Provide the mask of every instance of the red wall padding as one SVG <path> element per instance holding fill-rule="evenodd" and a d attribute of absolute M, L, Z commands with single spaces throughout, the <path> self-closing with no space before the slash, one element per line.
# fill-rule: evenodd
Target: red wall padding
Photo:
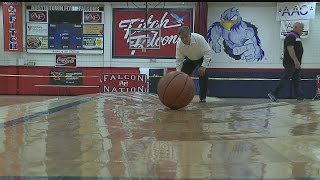
<path fill-rule="evenodd" d="M 3 94 L 16 94 L 17 92 L 17 88 L 18 84 L 17 79 L 19 78 L 15 77 L 11 77 L 9 76 L 3 77 L 5 76 L 0 76 L 0 93 Z M 0 74 L 8 74 L 12 75 L 17 73 L 18 69 L 17 67 L 12 66 L 8 66 L 6 67 L 0 67 Z"/>
<path fill-rule="evenodd" d="M 62 94 L 72 95 L 77 95 L 94 93 L 98 93 L 100 91 L 96 88 L 60 88 L 60 91 L 58 88 L 44 87 L 38 88 L 33 85 L 49 85 L 49 77 L 29 77 L 34 75 L 41 76 L 50 76 L 50 69 L 55 67 L 37 67 L 15 66 L 0 66 L 0 94 L 33 95 L 37 95 L 38 93 L 41 95 L 58 95 L 59 92 L 61 96 Z M 88 68 L 76 68 L 82 70 L 83 76 L 99 76 L 97 77 L 84 77 L 82 86 L 100 86 L 100 78 L 101 74 L 108 73 L 129 73 L 140 74 L 139 68 L 97 68 L 92 67 Z M 19 75 L 13 77 L 9 75 Z M 21 75 L 31 75 L 25 77 Z"/>

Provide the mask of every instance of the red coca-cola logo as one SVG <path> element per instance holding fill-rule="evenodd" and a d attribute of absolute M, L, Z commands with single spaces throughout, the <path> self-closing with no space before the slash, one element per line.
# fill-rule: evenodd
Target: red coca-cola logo
<path fill-rule="evenodd" d="M 100 19 L 101 21 L 101 17 L 100 13 L 88 13 L 85 17 L 86 22 L 101 22 Z"/>
<path fill-rule="evenodd" d="M 46 14 L 42 12 L 32 12 L 30 16 L 31 20 L 40 22 L 45 21 L 46 17 Z"/>
<path fill-rule="evenodd" d="M 76 59 L 75 57 L 58 57 L 56 61 L 57 64 L 63 64 L 61 65 L 70 64 L 74 64 Z"/>

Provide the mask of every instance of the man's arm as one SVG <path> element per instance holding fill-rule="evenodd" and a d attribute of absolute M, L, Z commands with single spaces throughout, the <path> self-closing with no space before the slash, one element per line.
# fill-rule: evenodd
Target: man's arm
<path fill-rule="evenodd" d="M 201 46 L 201 50 L 204 56 L 203 62 L 201 66 L 206 67 L 204 68 L 208 68 L 212 57 L 212 50 L 210 46 L 204 38 L 205 37 L 202 37 Z"/>
<path fill-rule="evenodd" d="M 294 64 L 299 63 L 299 62 L 294 50 L 294 46 L 289 45 L 288 47 L 287 45 L 287 49 L 292 60 L 293 60 Z"/>
<path fill-rule="evenodd" d="M 299 62 L 294 50 L 294 46 L 289 45 L 288 47 L 287 45 L 287 49 L 291 58 L 293 61 L 296 69 L 299 69 L 301 65 L 300 66 L 300 62 Z"/>
<path fill-rule="evenodd" d="M 185 57 L 181 52 L 179 45 L 180 43 L 177 42 L 176 49 L 176 71 L 181 71 L 184 59 L 185 59 Z"/>

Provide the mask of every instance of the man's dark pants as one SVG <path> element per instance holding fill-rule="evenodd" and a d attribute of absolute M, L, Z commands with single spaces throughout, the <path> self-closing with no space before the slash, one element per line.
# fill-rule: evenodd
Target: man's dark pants
<path fill-rule="evenodd" d="M 301 98 L 303 97 L 303 93 L 301 87 L 301 69 L 296 69 L 294 65 L 292 64 L 283 64 L 284 68 L 284 74 L 280 80 L 275 88 L 273 89 L 272 94 L 277 97 L 279 94 L 280 90 L 282 90 L 285 86 L 289 84 L 290 80 L 291 79 L 292 79 L 294 87 L 294 90 L 296 98 Z"/>
<path fill-rule="evenodd" d="M 203 62 L 203 56 L 201 59 L 193 61 L 194 60 L 190 60 L 187 56 L 186 59 L 183 63 L 183 65 L 181 71 L 189 75 L 191 75 L 194 70 L 197 66 L 201 66 L 201 65 Z M 208 77 L 206 71 L 204 76 L 200 76 L 199 74 L 200 93 L 199 96 L 201 101 L 202 100 L 206 98 L 207 89 L 207 85 Z"/>

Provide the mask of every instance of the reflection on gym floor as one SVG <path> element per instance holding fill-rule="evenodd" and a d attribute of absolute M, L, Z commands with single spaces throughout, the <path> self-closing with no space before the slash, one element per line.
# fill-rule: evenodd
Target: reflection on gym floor
<path fill-rule="evenodd" d="M 185 108 L 180 110 L 171 110 L 163 106 L 156 95 L 136 93 L 130 94 L 119 93 L 117 94 L 104 94 L 88 95 L 72 97 L 0 96 L 0 176 L 4 178 L 14 177 L 20 179 L 108 179 L 118 177 L 126 179 L 133 178 L 164 178 L 175 179 L 184 178 L 227 179 L 287 179 L 308 177 L 320 177 L 320 132 L 319 128 L 320 116 L 320 101 L 311 101 L 297 102 L 293 100 L 285 100 L 273 104 L 267 99 L 236 99 L 208 98 L 206 103 L 198 104 L 198 97 L 195 97 L 193 102 Z"/>

